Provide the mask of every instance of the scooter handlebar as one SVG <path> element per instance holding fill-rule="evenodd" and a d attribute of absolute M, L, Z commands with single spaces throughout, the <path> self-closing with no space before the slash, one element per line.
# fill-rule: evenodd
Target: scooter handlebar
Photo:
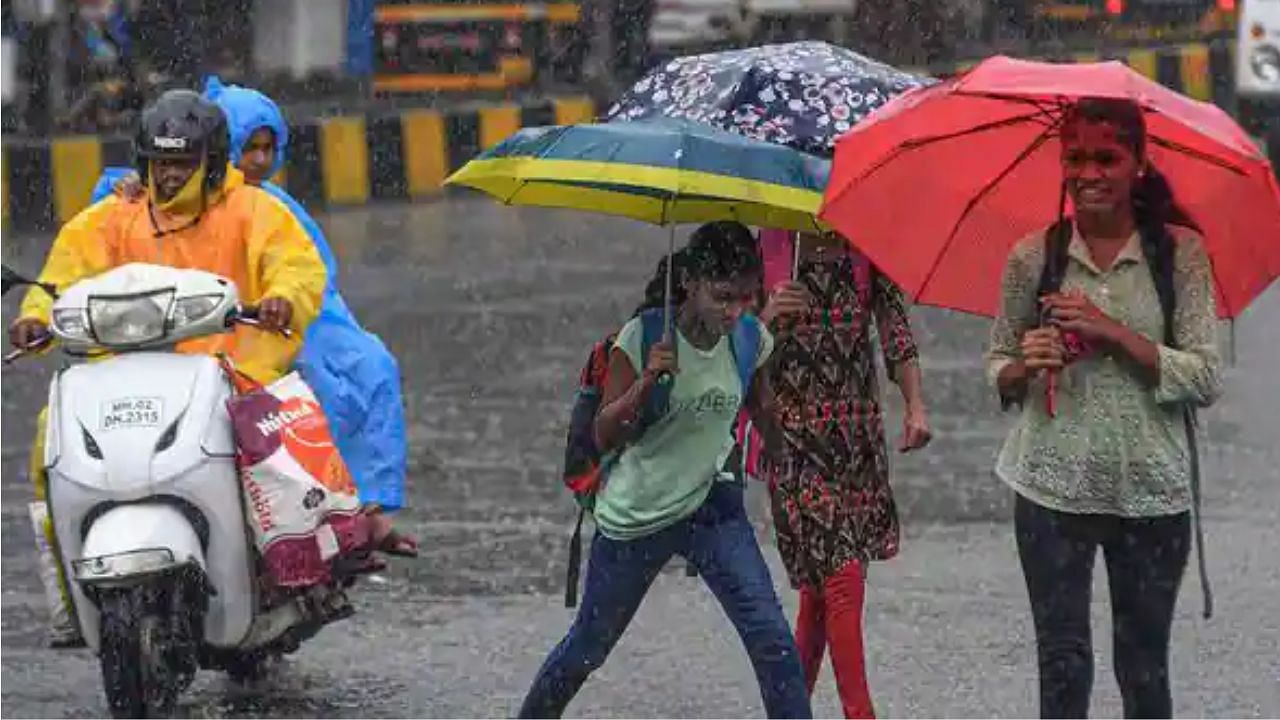
<path fill-rule="evenodd" d="M 261 321 L 260 316 L 260 310 L 259 306 L 253 305 L 242 305 L 231 319 L 231 324 L 239 324 L 266 330 Z M 294 332 L 288 327 L 273 331 L 286 338 L 291 338 Z"/>
<path fill-rule="evenodd" d="M 7 366 L 20 359 L 29 355 L 37 353 L 48 347 L 55 339 L 53 333 L 47 331 L 25 347 L 16 348 L 3 356 L 2 363 Z M 228 327 L 238 324 L 265 329 L 259 318 L 259 307 L 251 305 L 245 305 L 238 310 L 228 319 Z M 290 339 L 293 335 L 293 331 L 288 328 L 274 330 L 284 337 Z"/>
<path fill-rule="evenodd" d="M 24 347 L 17 348 L 3 356 L 3 364 L 8 365 L 28 355 L 40 352 L 51 344 L 55 338 L 54 334 L 46 332 Z"/>

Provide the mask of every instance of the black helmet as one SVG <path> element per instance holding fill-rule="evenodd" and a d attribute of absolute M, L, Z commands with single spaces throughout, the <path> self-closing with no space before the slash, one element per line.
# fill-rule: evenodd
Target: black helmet
<path fill-rule="evenodd" d="M 229 136 L 226 116 L 216 104 L 189 90 L 170 90 L 161 95 L 155 102 L 143 111 L 139 128 L 135 141 L 135 151 L 137 168 L 144 184 L 148 182 L 149 160 L 159 158 L 202 158 L 206 160 L 206 188 L 211 190 L 220 187 L 224 183 L 229 155 Z"/>

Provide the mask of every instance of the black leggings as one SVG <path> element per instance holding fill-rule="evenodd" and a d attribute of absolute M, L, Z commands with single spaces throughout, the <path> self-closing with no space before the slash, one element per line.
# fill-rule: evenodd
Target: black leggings
<path fill-rule="evenodd" d="M 1190 513 L 1134 519 L 1108 515 L 1080 515 L 1049 510 L 1018 495 L 1015 508 L 1015 524 L 1018 549 L 1032 607 L 1038 650 L 1041 717 L 1048 718 L 1085 718 L 1088 714 L 1094 671 L 1091 641 L 1090 608 L 1094 561 L 1097 549 L 1101 545 L 1107 568 L 1113 616 L 1114 667 L 1127 718 L 1171 718 L 1172 703 L 1168 672 L 1168 655 L 1173 612 L 1190 545 Z"/>

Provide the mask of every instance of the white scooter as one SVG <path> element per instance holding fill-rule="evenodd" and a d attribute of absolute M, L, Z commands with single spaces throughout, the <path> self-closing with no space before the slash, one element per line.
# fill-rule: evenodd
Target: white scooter
<path fill-rule="evenodd" d="M 109 350 L 111 357 L 61 368 L 50 384 L 44 463 L 49 482 L 48 501 L 79 624 L 86 642 L 100 657 L 104 686 L 112 714 L 119 717 L 167 716 L 199 668 L 221 669 L 240 677 L 254 676 L 271 656 L 289 652 L 328 623 L 353 613 L 344 591 L 355 575 L 335 569 L 335 582 L 299 593 L 273 595 L 263 589 L 245 511 L 245 498 L 237 472 L 232 428 L 226 404 L 233 390 L 216 358 L 172 352 L 177 341 L 227 332 L 237 324 L 255 324 L 255 312 L 240 305 L 235 284 L 211 273 L 132 263 L 71 286 L 53 304 L 51 331 L 69 354 L 83 357 Z M 4 285 L 39 285 L 4 268 Z M 19 349 L 5 358 L 7 363 L 26 353 Z"/>

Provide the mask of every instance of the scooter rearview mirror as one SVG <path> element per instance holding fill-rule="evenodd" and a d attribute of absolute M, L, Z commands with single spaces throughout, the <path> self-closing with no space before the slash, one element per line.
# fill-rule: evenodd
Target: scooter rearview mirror
<path fill-rule="evenodd" d="M 54 299 L 58 299 L 58 294 L 54 285 L 47 283 L 42 283 L 23 276 L 6 264 L 0 266 L 0 273 L 2 273 L 2 287 L 0 287 L 0 295 L 6 295 L 12 288 L 22 286 L 38 286 Z"/>
<path fill-rule="evenodd" d="M 2 291 L 0 294 L 7 294 L 11 288 L 23 285 L 28 285 L 31 283 L 26 278 L 22 276 L 7 265 L 2 265 Z"/>

